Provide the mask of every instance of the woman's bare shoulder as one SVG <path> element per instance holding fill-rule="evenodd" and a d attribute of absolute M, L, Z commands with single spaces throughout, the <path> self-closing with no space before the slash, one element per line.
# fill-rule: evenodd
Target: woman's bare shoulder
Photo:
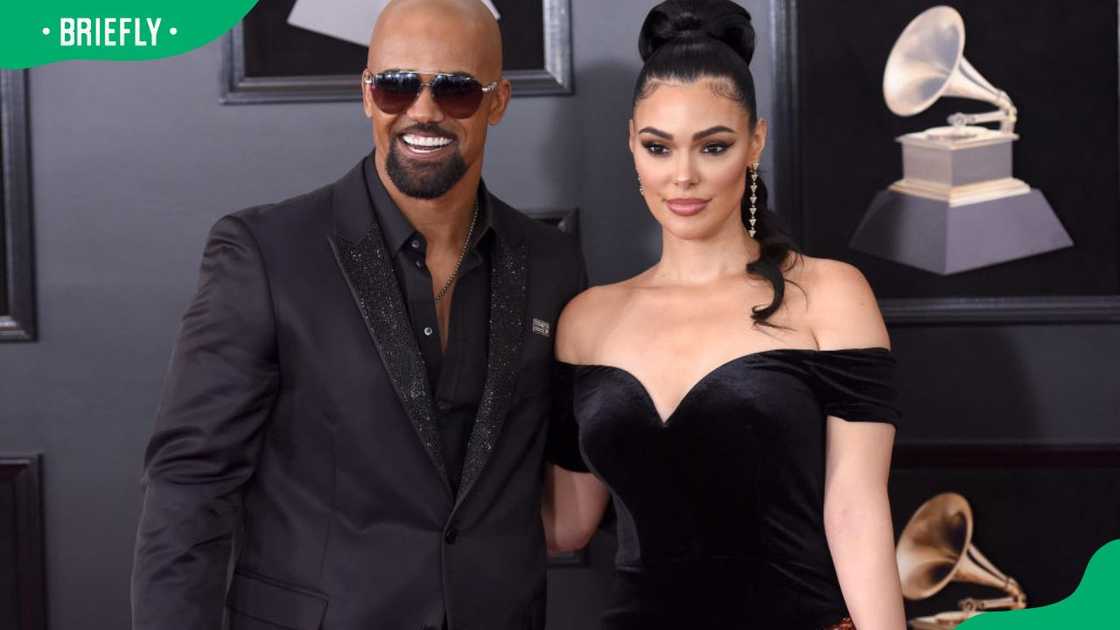
<path fill-rule="evenodd" d="M 820 349 L 872 347 L 889 347 L 889 338 L 872 289 L 862 272 L 855 266 L 843 261 L 803 255 L 787 274 L 787 278 L 801 286 L 807 295 L 807 320 Z"/>
<path fill-rule="evenodd" d="M 805 285 L 806 289 L 813 288 L 826 291 L 830 289 L 849 289 L 867 285 L 866 279 L 857 267 L 846 262 L 829 258 L 815 257 L 804 254 L 798 254 L 796 259 L 788 264 L 788 269 L 785 274 L 788 279 Z"/>
<path fill-rule="evenodd" d="M 632 280 L 590 287 L 573 298 L 564 308 L 558 321 L 555 351 L 558 360 L 574 364 L 590 362 L 593 354 L 589 351 L 598 346 L 602 335 L 609 327 L 608 323 L 616 318 L 632 291 Z"/>

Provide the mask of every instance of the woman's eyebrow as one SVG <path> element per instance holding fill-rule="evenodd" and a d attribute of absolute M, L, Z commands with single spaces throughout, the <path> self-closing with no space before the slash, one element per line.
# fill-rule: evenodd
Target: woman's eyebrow
<path fill-rule="evenodd" d="M 693 134 L 693 140 L 697 140 L 720 132 L 729 132 L 734 133 L 734 130 L 728 127 L 722 125 L 718 125 Z"/>
<path fill-rule="evenodd" d="M 734 133 L 734 130 L 726 126 L 718 125 L 696 133 L 692 137 L 693 140 L 698 140 L 711 135 L 722 132 L 729 132 Z M 669 140 L 674 139 L 673 135 L 669 133 L 656 128 L 647 126 L 641 129 L 638 133 L 647 133 Z"/>
<path fill-rule="evenodd" d="M 656 128 L 647 126 L 641 129 L 638 133 L 648 133 L 662 138 L 668 140 L 673 140 L 673 135 L 667 132 L 660 130 Z"/>

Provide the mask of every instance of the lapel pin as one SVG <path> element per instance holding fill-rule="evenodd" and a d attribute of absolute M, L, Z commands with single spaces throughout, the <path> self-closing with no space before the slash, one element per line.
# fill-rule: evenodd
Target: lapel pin
<path fill-rule="evenodd" d="M 550 323 L 540 319 L 534 318 L 532 321 L 532 332 L 545 337 L 550 337 Z"/>

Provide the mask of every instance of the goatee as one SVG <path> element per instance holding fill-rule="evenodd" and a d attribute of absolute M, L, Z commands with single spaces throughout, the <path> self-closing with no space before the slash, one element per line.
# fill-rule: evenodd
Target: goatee
<path fill-rule="evenodd" d="M 467 171 L 468 166 L 457 150 L 444 160 L 434 162 L 410 160 L 404 156 L 397 142 L 391 142 L 386 162 L 386 170 L 389 177 L 398 190 L 408 196 L 421 199 L 433 199 L 443 196 L 460 181 Z"/>

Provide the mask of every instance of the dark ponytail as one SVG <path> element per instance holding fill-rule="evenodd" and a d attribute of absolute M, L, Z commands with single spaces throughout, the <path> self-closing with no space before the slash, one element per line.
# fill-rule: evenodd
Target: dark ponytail
<path fill-rule="evenodd" d="M 754 237 L 760 246 L 760 256 L 746 266 L 747 273 L 765 278 L 772 286 L 774 296 L 770 304 L 765 306 L 756 306 L 752 308 L 752 319 L 760 325 L 773 326 L 767 319 L 781 306 L 784 296 L 786 281 L 782 272 L 788 269 L 787 259 L 791 259 L 799 253 L 789 234 L 789 230 L 783 219 L 769 208 L 768 199 L 768 191 L 762 177 L 757 178 L 756 233 Z M 744 225 L 749 225 L 749 194 L 744 196 L 741 208 L 742 218 Z"/>
<path fill-rule="evenodd" d="M 727 79 L 733 89 L 723 95 L 742 103 L 747 110 L 752 131 L 758 122 L 755 88 L 749 65 L 754 53 L 755 34 L 750 15 L 744 8 L 730 0 L 667 0 L 653 8 L 644 21 L 639 40 L 639 51 L 644 62 L 635 87 L 634 104 L 649 94 L 652 81 L 663 80 L 688 83 L 703 78 Z M 772 285 L 774 298 L 769 305 L 753 307 L 751 317 L 757 325 L 774 326 L 768 320 L 780 307 L 784 297 L 786 281 L 783 275 L 798 252 L 783 221 L 768 207 L 768 191 L 761 176 L 757 179 L 755 239 L 760 243 L 760 257 L 747 265 L 746 273 L 764 278 Z M 741 215 L 744 226 L 749 228 L 749 191 L 742 199 Z M 749 190 L 750 172 L 744 174 Z"/>

